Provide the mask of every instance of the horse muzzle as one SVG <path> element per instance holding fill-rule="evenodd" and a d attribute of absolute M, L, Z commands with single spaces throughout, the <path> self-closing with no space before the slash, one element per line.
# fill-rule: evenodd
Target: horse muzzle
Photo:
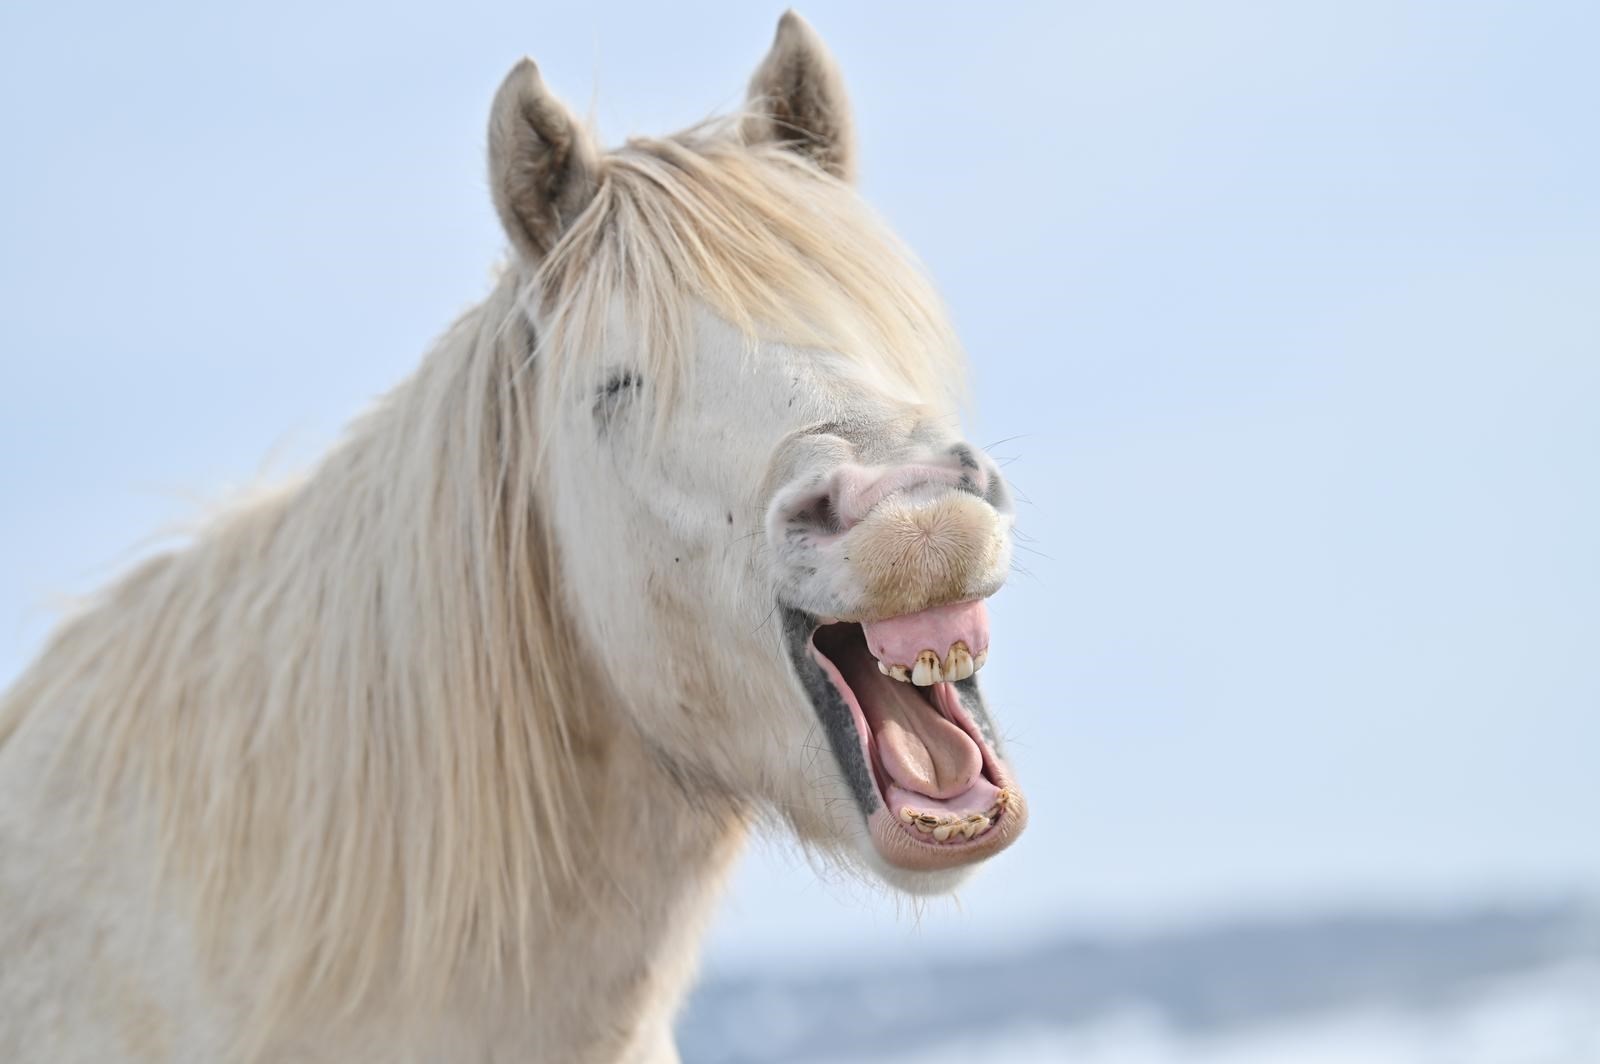
<path fill-rule="evenodd" d="M 1009 492 L 991 462 L 963 443 L 925 461 L 874 467 L 846 462 L 799 479 L 776 497 L 768 511 L 767 528 L 778 569 L 780 600 L 816 615 L 855 621 L 872 621 L 902 616 L 945 604 L 984 599 L 999 589 L 1010 569 L 1012 510 Z"/>

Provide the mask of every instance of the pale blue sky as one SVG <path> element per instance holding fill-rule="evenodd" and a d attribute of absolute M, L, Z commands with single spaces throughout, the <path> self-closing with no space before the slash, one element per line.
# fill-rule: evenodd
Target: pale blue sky
<path fill-rule="evenodd" d="M 818 881 L 798 859 L 762 851 L 743 871 L 713 938 L 713 961 L 958 946 L 980 934 L 1013 939 L 1039 928 L 1180 920 L 1207 912 L 1397 898 L 1437 901 L 1600 886 L 1600 143 L 1595 136 L 1600 9 L 1585 3 L 810 4 L 802 8 L 843 62 L 859 112 L 865 191 L 927 261 L 948 297 L 976 367 L 974 438 L 1009 458 L 1034 556 L 994 604 L 997 643 L 986 678 L 1035 808 L 1031 831 L 952 905 L 930 906 L 919 926 L 884 897 Z M 752 4 L 202 4 L 30 4 L 0 10 L 0 514 L 0 682 L 15 675 L 43 638 L 54 596 L 95 587 L 157 531 L 259 472 L 309 462 L 361 406 L 408 371 L 456 312 L 483 294 L 501 242 L 483 182 L 482 129 L 494 86 L 525 51 L 580 110 L 592 99 L 605 137 L 677 127 L 736 102 L 781 10 Z"/>

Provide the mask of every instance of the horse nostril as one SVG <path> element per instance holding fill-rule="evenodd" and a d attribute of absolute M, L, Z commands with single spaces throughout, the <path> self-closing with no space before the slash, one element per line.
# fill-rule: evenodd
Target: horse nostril
<path fill-rule="evenodd" d="M 845 530 L 831 493 L 826 491 L 798 502 L 791 508 L 790 519 L 791 524 L 802 526 L 813 532 L 828 535 L 835 535 Z"/>
<path fill-rule="evenodd" d="M 817 501 L 813 511 L 814 521 L 825 533 L 834 534 L 843 530 L 839 516 L 830 495 L 822 495 Z"/>

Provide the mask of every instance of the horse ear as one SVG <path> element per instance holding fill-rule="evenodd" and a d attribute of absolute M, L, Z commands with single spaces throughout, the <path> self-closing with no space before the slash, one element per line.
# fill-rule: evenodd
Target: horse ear
<path fill-rule="evenodd" d="M 780 18 L 773 46 L 751 80 L 743 132 L 748 143 L 780 142 L 817 163 L 825 171 L 848 182 L 854 179 L 855 168 L 854 131 L 850 108 L 839 67 L 817 33 L 804 19 L 790 9 Z"/>
<path fill-rule="evenodd" d="M 492 195 L 505 230 L 519 253 L 533 264 L 541 260 L 593 198 L 598 187 L 599 154 L 588 131 L 546 87 L 534 62 L 524 57 L 508 74 L 493 99 L 489 127 L 489 160 Z"/>

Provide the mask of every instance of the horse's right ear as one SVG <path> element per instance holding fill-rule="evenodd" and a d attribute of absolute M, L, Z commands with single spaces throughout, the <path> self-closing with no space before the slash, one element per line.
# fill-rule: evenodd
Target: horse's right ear
<path fill-rule="evenodd" d="M 810 159 L 825 171 L 845 181 L 853 181 L 855 170 L 853 120 L 839 67 L 815 30 L 791 9 L 781 17 L 772 47 L 750 82 L 743 132 L 748 143 L 783 143 L 796 153 Z"/>
<path fill-rule="evenodd" d="M 492 195 L 506 232 L 520 255 L 534 265 L 541 261 L 592 199 L 598 187 L 599 155 L 589 132 L 546 87 L 534 62 L 526 57 L 511 70 L 495 96 L 489 123 L 489 158 Z"/>

